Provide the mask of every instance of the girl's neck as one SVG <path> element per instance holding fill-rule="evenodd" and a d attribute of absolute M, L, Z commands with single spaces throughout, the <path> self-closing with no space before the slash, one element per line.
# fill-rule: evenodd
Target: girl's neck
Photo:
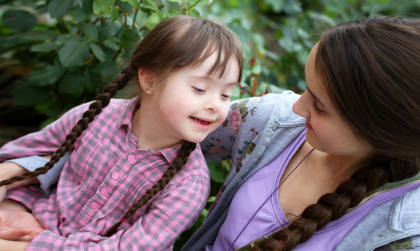
<path fill-rule="evenodd" d="M 137 139 L 139 149 L 150 149 L 156 151 L 166 148 L 171 147 L 181 141 L 181 139 L 168 137 L 166 134 L 165 130 L 162 129 L 158 120 L 155 115 L 153 107 L 149 107 L 149 103 L 141 100 L 140 103 L 141 105 L 134 110 L 132 118 L 132 127 L 131 132 Z"/>

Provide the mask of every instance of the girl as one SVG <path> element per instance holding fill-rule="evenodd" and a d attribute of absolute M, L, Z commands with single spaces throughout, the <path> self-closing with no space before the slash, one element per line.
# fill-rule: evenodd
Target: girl
<path fill-rule="evenodd" d="M 239 41 L 234 34 L 225 27 L 207 20 L 179 16 L 164 21 L 146 35 L 136 49 L 127 66 L 93 103 L 81 105 L 69 111 L 59 119 L 39 132 L 28 135 L 8 143 L 0 149 L 0 161 L 35 154 L 46 154 L 59 147 L 50 161 L 43 167 L 24 176 L 33 177 L 46 172 L 69 150 L 74 149 L 64 168 L 57 186 L 48 198 L 32 187 L 23 187 L 8 192 L 6 198 L 21 202 L 30 210 L 46 230 L 37 235 L 31 242 L 10 242 L 13 250 L 111 250 L 170 250 L 177 236 L 192 225 L 202 211 L 209 193 L 209 176 L 200 147 L 195 145 L 221 124 L 226 118 L 231 93 L 236 84 L 241 80 L 242 68 L 242 54 Z M 142 97 L 129 100 L 116 100 L 110 99 L 130 81 L 139 89 L 138 94 Z M 3 186 L 10 181 L 2 181 Z"/>
<path fill-rule="evenodd" d="M 208 136 L 201 144 L 207 161 L 229 158 L 233 160 L 232 170 L 202 226 L 190 239 L 184 247 L 184 251 L 197 250 L 323 250 L 351 251 L 370 250 L 418 250 L 420 246 L 420 179 L 419 168 L 420 138 L 420 64 L 418 58 L 420 54 L 420 21 L 407 19 L 382 17 L 344 23 L 325 32 L 317 45 L 312 49 L 305 68 L 308 89 L 301 96 L 288 92 L 232 102 L 227 122 Z"/>

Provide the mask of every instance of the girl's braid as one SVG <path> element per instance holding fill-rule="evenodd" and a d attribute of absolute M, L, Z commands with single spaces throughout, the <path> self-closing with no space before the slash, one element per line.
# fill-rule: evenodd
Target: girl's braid
<path fill-rule="evenodd" d="M 369 165 L 362 168 L 355 172 L 350 179 L 340 184 L 334 193 L 327 193 L 320 198 L 317 203 L 309 206 L 304 210 L 300 217 L 290 223 L 289 227 L 281 230 L 275 233 L 269 238 L 261 242 L 258 246 L 254 246 L 250 251 L 289 251 L 295 248 L 298 244 L 303 243 L 310 239 L 316 231 L 324 228 L 327 224 L 344 216 L 350 208 L 357 206 L 365 197 L 368 193 L 387 184 L 385 183 L 406 179 L 413 176 L 419 172 L 419 157 L 412 158 L 387 160 L 380 158 L 374 158 Z"/>
<path fill-rule="evenodd" d="M 161 178 L 153 187 L 149 189 L 141 199 L 130 208 L 124 216 L 122 220 L 117 223 L 112 227 L 108 230 L 105 236 L 109 237 L 113 235 L 117 230 L 120 225 L 129 217 L 133 214 L 139 209 L 143 206 L 160 191 L 164 189 L 164 188 L 175 175 L 175 174 L 179 172 L 186 163 L 193 150 L 196 148 L 196 143 L 192 143 L 188 141 L 184 141 L 180 150 L 179 149 L 178 155 L 171 164 Z"/>
<path fill-rule="evenodd" d="M 54 155 L 48 163 L 43 167 L 38 168 L 34 171 L 26 173 L 20 176 L 16 176 L 8 180 L 4 180 L 0 182 L 0 186 L 6 185 L 31 177 L 35 177 L 44 174 L 54 166 L 59 160 L 70 148 L 74 144 L 77 139 L 88 126 L 101 111 L 105 107 L 110 103 L 110 99 L 116 95 L 117 91 L 123 89 L 127 84 L 134 76 L 136 72 L 129 67 L 127 67 L 113 80 L 111 84 L 110 84 L 104 88 L 104 93 L 100 94 L 96 99 L 96 101 L 91 104 L 86 112 L 84 112 L 82 117 L 73 128 L 70 133 L 66 136 L 66 140 L 62 144 L 57 150 Z"/>

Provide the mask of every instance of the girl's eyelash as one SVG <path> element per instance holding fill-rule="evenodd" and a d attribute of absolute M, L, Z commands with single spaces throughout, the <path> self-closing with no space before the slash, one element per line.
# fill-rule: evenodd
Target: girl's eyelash
<path fill-rule="evenodd" d="M 316 101 L 314 101 L 313 104 L 314 108 L 317 113 L 324 113 L 324 111 L 319 108 L 316 104 Z"/>
<path fill-rule="evenodd" d="M 205 90 L 194 87 L 193 87 L 195 91 L 199 92 L 200 93 L 205 92 Z"/>
<path fill-rule="evenodd" d="M 193 87 L 194 90 L 199 93 L 203 93 L 207 90 L 200 89 L 196 87 Z M 232 97 L 229 95 L 222 95 L 223 98 L 229 99 Z"/>

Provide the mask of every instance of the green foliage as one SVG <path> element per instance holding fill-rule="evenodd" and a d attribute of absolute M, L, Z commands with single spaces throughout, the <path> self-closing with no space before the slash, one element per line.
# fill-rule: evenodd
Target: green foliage
<path fill-rule="evenodd" d="M 305 90 L 304 65 L 310 51 L 318 39 L 320 32 L 340 22 L 362 18 L 374 15 L 394 15 L 416 17 L 420 16 L 420 2 L 409 0 L 242 0 L 41 0 L 22 0 L 18 1 L 2 0 L 0 4 L 0 71 L 0 144 L 50 123 L 67 110 L 79 104 L 93 99 L 109 81 L 118 73 L 132 49 L 144 36 L 151 29 L 164 19 L 182 14 L 197 17 L 204 17 L 221 21 L 238 34 L 243 43 L 244 57 L 244 73 L 240 84 L 235 89 L 232 95 L 232 100 L 262 95 L 271 92 L 280 93 L 288 88 L 299 93 Z M 179 249 L 203 221 L 209 207 L 230 170 L 230 161 L 209 164 L 212 185 L 211 196 L 206 208 L 194 226 L 179 237 L 175 245 L 175 251 Z M 37 117 L 27 115 L 37 113 Z M 1 126 L 5 124 L 16 127 Z"/>

